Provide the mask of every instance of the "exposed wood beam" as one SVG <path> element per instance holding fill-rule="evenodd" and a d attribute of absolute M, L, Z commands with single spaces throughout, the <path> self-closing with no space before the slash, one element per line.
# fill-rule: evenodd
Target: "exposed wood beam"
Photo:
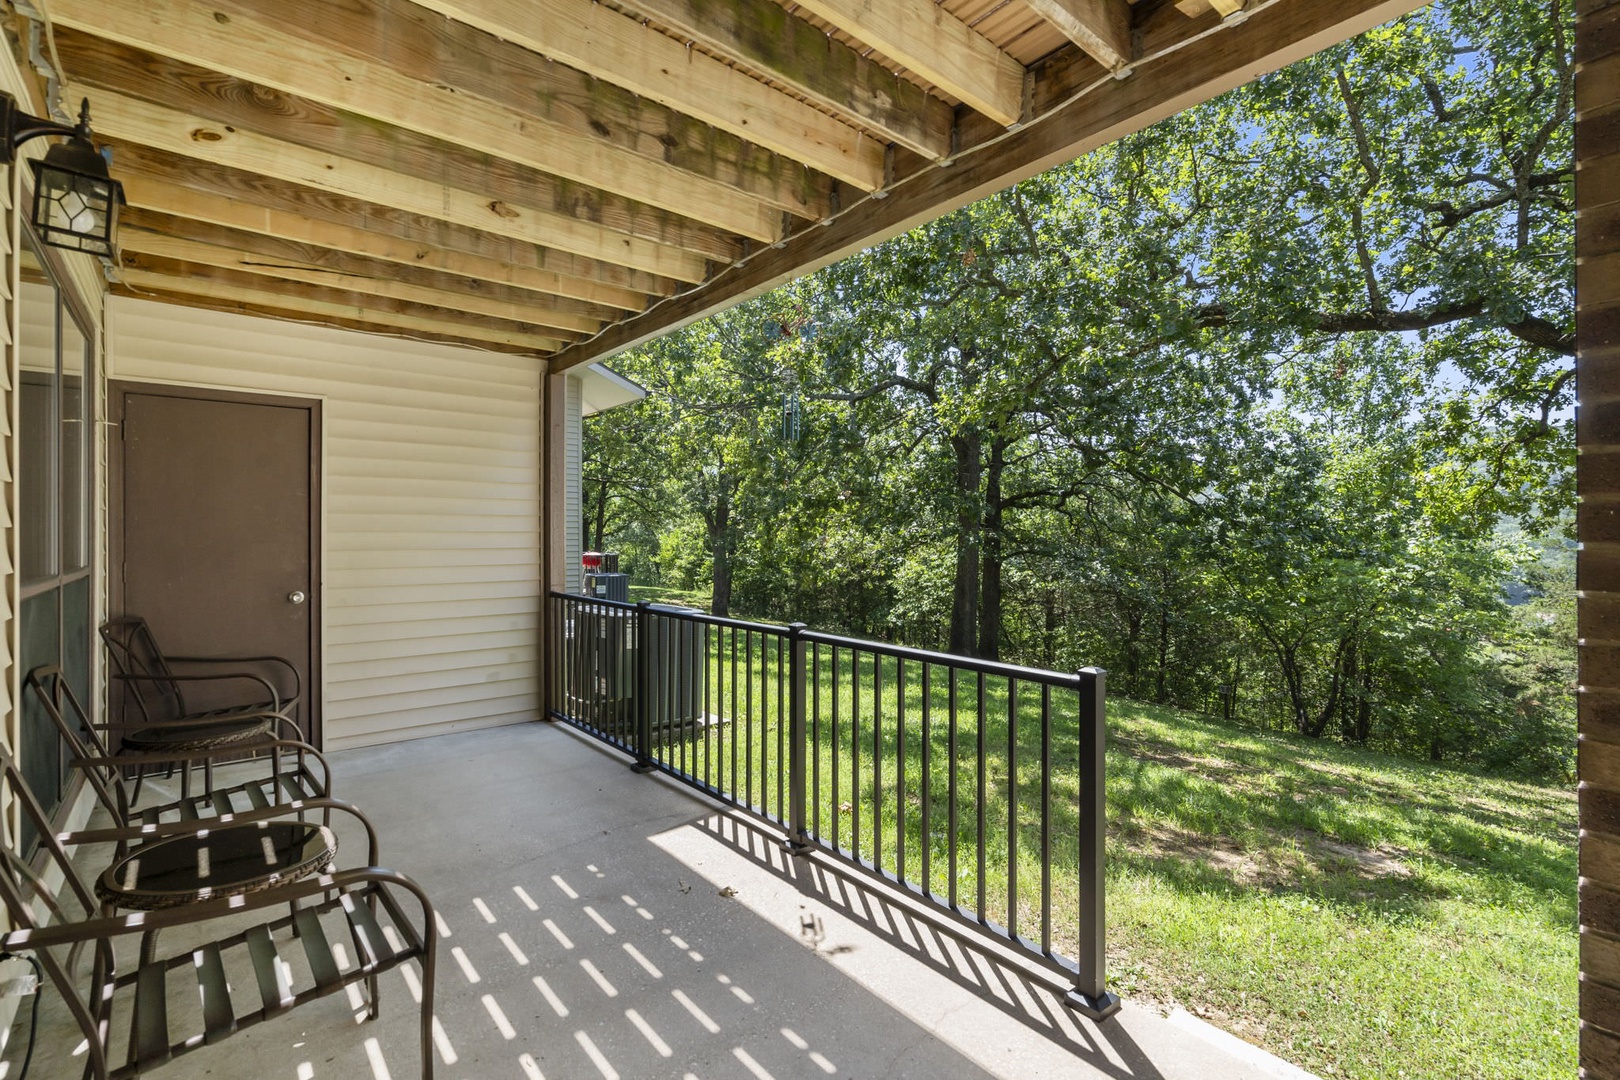
<path fill-rule="evenodd" d="M 649 296 L 670 296 L 678 289 L 675 280 L 568 254 L 419 215 L 129 143 L 105 139 L 112 150 L 131 206 L 410 266 L 418 266 L 629 310 L 643 310 Z"/>
<path fill-rule="evenodd" d="M 272 24 L 289 19 L 289 10 L 309 10 L 308 22 L 337 48 L 379 61 L 424 82 L 437 82 L 526 114 L 531 113 L 568 132 L 707 178 L 800 217 L 818 219 L 831 212 L 834 179 L 742 138 L 546 58 L 520 46 L 422 8 L 407 0 L 351 0 L 294 8 L 298 0 L 214 0 L 209 6 L 230 16 L 239 14 Z"/>
<path fill-rule="evenodd" d="M 709 285 L 675 297 L 642 315 L 611 326 L 598 337 L 560 352 L 549 364 L 553 372 L 600 360 L 754 296 L 1090 151 L 1421 6 L 1416 0 L 1294 0 L 1265 8 L 1248 19 L 1137 68 L 1130 79 L 1104 81 L 1091 93 L 1060 105 L 997 141 L 993 153 L 962 152 L 950 167 L 933 167 L 896 185 L 884 200 L 869 199 L 828 225 L 793 235 L 779 248 L 766 251 Z M 1071 72 L 1081 86 L 1093 81 L 1104 70 L 1087 58 L 1085 72 Z"/>
<path fill-rule="evenodd" d="M 533 358 L 536 365 L 544 362 L 528 347 L 475 340 L 449 333 L 442 333 L 416 328 L 405 331 L 386 323 L 292 310 L 278 305 L 281 298 L 268 298 L 260 304 L 169 291 L 161 286 L 137 289 L 115 282 L 109 287 L 112 294 L 133 299 L 222 312 L 384 336 L 407 337 L 413 340 L 428 341 L 489 352 L 516 354 Z"/>
<path fill-rule="evenodd" d="M 871 191 L 883 184 L 885 148 L 879 141 L 707 55 L 690 50 L 676 40 L 603 5 L 583 0 L 417 0 L 422 6 L 525 47 L 574 68 L 757 143 L 861 189 Z"/>
<path fill-rule="evenodd" d="M 1023 0 L 1026 4 L 1104 67 L 1116 71 L 1131 60 L 1131 12 L 1128 0 Z"/>
<path fill-rule="evenodd" d="M 589 336 L 601 327 L 602 321 L 575 314 L 559 312 L 542 302 L 520 303 L 504 299 L 438 290 L 388 278 L 347 273 L 325 266 L 264 257 L 251 252 L 134 228 L 120 227 L 119 250 L 127 255 L 156 257 L 233 270 L 330 289 L 388 298 Z M 126 261 L 125 266 L 141 264 Z"/>
<path fill-rule="evenodd" d="M 64 92 L 71 98 L 89 96 L 98 131 L 114 137 L 355 198 L 368 199 L 403 210 L 684 281 L 697 282 L 707 277 L 706 259 L 683 250 L 619 233 L 594 224 L 534 207 L 497 200 L 430 178 L 410 175 L 260 135 L 110 91 L 74 85 Z"/>
<path fill-rule="evenodd" d="M 301 98 L 64 28 L 57 36 L 59 51 L 69 70 L 86 72 L 82 85 L 95 86 L 181 113 L 351 161 L 384 164 L 392 172 L 433 179 L 505 204 L 532 207 L 729 264 L 742 253 L 739 239 L 683 215 L 562 180 L 530 168 Z M 781 231 L 782 213 L 751 203 L 773 219 L 773 236 Z"/>
<path fill-rule="evenodd" d="M 401 282 L 434 292 L 501 302 L 529 308 L 537 307 L 600 324 L 622 318 L 624 308 L 577 300 L 427 267 L 416 263 L 405 264 L 368 257 L 328 247 L 208 223 L 147 210 L 137 206 L 125 206 L 120 219 L 120 237 L 135 231 L 227 249 L 257 264 L 297 266 L 330 273 Z M 458 306 L 440 301 L 438 306 Z"/>
<path fill-rule="evenodd" d="M 769 0 L 629 0 L 635 10 L 717 52 L 733 58 L 838 112 L 851 116 L 895 142 L 931 159 L 946 157 L 951 149 L 952 108 L 940 99 L 832 37 L 823 30 Z"/>
<path fill-rule="evenodd" d="M 150 259 L 153 269 L 125 267 L 118 278 L 137 295 L 144 290 L 161 290 L 297 311 L 314 316 L 327 316 L 364 322 L 408 332 L 421 331 L 525 348 L 539 354 L 549 353 L 565 344 L 559 337 L 492 320 L 462 316 L 454 312 L 402 304 L 382 298 L 313 288 L 194 264 Z"/>
<path fill-rule="evenodd" d="M 730 233 L 772 243 L 782 232 L 781 213 L 732 188 L 557 127 L 542 118 L 459 91 L 456 87 L 413 79 L 379 61 L 353 56 L 311 37 L 298 36 L 241 16 L 219 21 L 214 12 L 189 0 L 62 0 L 51 8 L 54 20 L 70 32 L 57 34 L 57 44 L 67 71 L 79 79 L 130 92 L 128 83 L 104 81 L 117 74 L 157 81 L 147 96 L 179 108 L 186 105 L 168 95 L 168 86 L 186 76 L 140 62 L 135 50 L 160 55 L 367 117 L 654 206 L 662 205 Z M 119 43 L 124 50 L 94 49 L 95 38 Z M 279 25 L 292 25 L 283 6 L 276 14 Z M 215 95 L 230 98 L 229 88 L 218 88 Z M 88 42 L 76 29 L 95 36 Z"/>
<path fill-rule="evenodd" d="M 1024 69 L 1021 64 L 932 0 L 797 0 L 799 6 L 830 22 L 895 61 L 907 67 L 1003 126 L 1016 124 L 1021 117 Z"/>

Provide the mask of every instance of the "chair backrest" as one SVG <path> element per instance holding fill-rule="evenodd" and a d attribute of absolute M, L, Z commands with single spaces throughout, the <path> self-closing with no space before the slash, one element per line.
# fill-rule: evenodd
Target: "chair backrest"
<path fill-rule="evenodd" d="M 61 669 L 54 665 L 43 665 L 28 672 L 24 680 L 24 694 L 32 692 L 51 721 L 70 756 L 81 760 L 110 758 L 109 748 L 70 686 Z M 130 803 L 120 770 L 110 765 L 85 765 L 82 771 L 98 800 L 120 826 L 128 823 Z"/>
<path fill-rule="evenodd" d="M 100 633 L 110 659 L 118 675 L 141 677 L 113 681 L 121 687 L 120 716 L 127 723 L 129 718 L 123 715 L 124 709 L 131 702 L 139 709 L 144 722 L 150 723 L 186 715 L 185 701 L 178 682 L 173 680 L 173 673 L 145 620 L 134 615 L 110 619 L 101 626 Z"/>
<path fill-rule="evenodd" d="M 11 931 L 29 930 L 96 917 L 100 911 L 88 881 L 73 863 L 42 804 L 37 799 L 8 747 L 0 745 L 0 805 L 0 894 Z M 45 975 L 51 980 L 86 1037 L 92 1060 L 104 1068 L 104 1052 L 94 1015 L 100 980 L 114 969 L 111 942 L 103 939 L 95 943 L 92 977 L 82 980 L 77 977 L 82 947 L 11 945 L 31 951 Z M 12 806 L 19 803 L 23 819 L 31 823 L 40 838 L 38 857 L 30 857 L 10 827 Z M 48 883 L 59 878 L 63 884 L 59 890 Z"/>

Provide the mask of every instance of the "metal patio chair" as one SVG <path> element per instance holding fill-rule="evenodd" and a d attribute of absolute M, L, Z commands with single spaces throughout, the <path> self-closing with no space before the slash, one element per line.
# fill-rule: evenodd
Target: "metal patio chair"
<path fill-rule="evenodd" d="M 298 704 L 303 693 L 297 668 L 285 658 L 272 656 L 227 657 L 171 657 L 162 651 L 144 618 L 126 615 L 105 621 L 99 631 L 114 671 L 110 676 L 119 718 L 108 727 L 118 727 L 117 751 L 151 755 L 223 748 L 232 743 L 268 735 L 291 723 L 290 738 L 303 738 L 296 726 Z M 250 670 L 243 665 L 258 665 L 290 676 L 291 694 L 285 697 L 263 672 Z M 197 708 L 186 700 L 185 687 L 208 691 L 215 699 L 208 708 Z M 188 673 L 175 671 L 175 664 L 213 669 Z M 212 786 L 211 768 L 205 759 L 205 787 Z M 136 796 L 146 771 L 137 770 Z M 287 719 L 282 723 L 266 714 L 277 714 Z M 189 784 L 189 772 L 182 775 L 182 786 Z"/>
<path fill-rule="evenodd" d="M 277 731 L 298 731 L 287 718 L 275 713 L 244 714 L 238 719 L 254 721 L 251 736 L 232 731 L 222 738 L 209 717 L 168 723 L 173 732 L 156 750 L 131 749 L 126 739 L 119 752 L 113 752 L 105 735 L 123 732 L 115 725 L 94 725 L 58 666 L 46 665 L 30 670 L 24 681 L 24 694 L 31 694 L 52 722 L 75 767 L 83 772 L 97 799 L 118 826 L 150 825 L 172 819 L 197 820 L 281 807 L 310 800 L 331 798 L 331 769 L 323 754 L 299 740 L 278 736 Z M 156 766 L 181 767 L 181 798 L 143 807 L 138 805 L 139 783 L 132 793 L 124 781 L 124 769 L 132 766 L 140 770 Z M 203 793 L 193 795 L 184 780 L 199 761 L 211 772 Z M 211 770 L 220 757 L 233 758 L 231 781 L 216 787 Z"/>
<path fill-rule="evenodd" d="M 418 885 L 402 874 L 376 866 L 376 835 L 359 811 L 328 799 L 324 808 L 349 811 L 365 825 L 369 841 L 367 866 L 344 870 L 321 868 L 290 882 L 267 874 L 254 849 L 273 847 L 271 809 L 243 814 L 234 823 L 179 821 L 59 836 L 9 752 L 0 746 L 0 782 L 40 835 L 45 858 L 41 870 L 9 833 L 9 815 L 0 815 L 5 844 L 0 859 L 0 890 L 12 930 L 0 936 L 0 951 L 32 957 L 60 995 L 86 1041 L 85 1075 L 108 1080 L 139 1076 L 174 1058 L 357 983 L 366 983 L 366 1018 L 378 1016 L 378 974 L 416 959 L 421 966 L 419 1050 L 423 1080 L 433 1077 L 431 1025 L 437 939 L 432 903 Z M 67 853 L 66 843 L 141 842 L 91 884 Z M 324 826 L 307 825 L 297 857 L 328 862 L 337 842 Z M 186 946 L 165 957 L 155 953 L 157 931 L 189 927 Z M 140 938 L 138 962 L 120 959 L 120 942 Z M 193 1017 L 191 1032 L 172 1033 L 171 1018 Z M 420 909 L 420 920 L 406 916 L 400 893 Z M 228 878 L 239 887 L 217 890 L 207 882 Z M 60 893 L 44 883 L 58 874 L 63 884 Z M 139 909 L 127 915 L 110 914 L 115 906 Z M 346 938 L 354 950 L 352 963 L 341 944 Z"/>

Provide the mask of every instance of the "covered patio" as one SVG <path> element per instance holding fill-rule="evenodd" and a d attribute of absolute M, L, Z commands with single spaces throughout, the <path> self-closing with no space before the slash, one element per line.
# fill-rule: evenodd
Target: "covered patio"
<path fill-rule="evenodd" d="M 1101 1025 L 1078 1017 L 1061 1003 L 1067 985 L 931 915 L 927 908 L 826 859 L 786 857 L 780 835 L 660 777 L 631 775 L 626 758 L 561 725 L 526 725 L 337 753 L 338 793 L 365 808 L 383 836 L 383 861 L 427 886 L 441 917 L 435 1039 L 441 1076 L 580 1078 L 948 1077 L 966 1080 L 1099 1077 L 1117 1080 L 1237 1080 L 1242 1077 L 1304 1078 L 1306 1074 L 1183 1013 L 1168 1021 L 1152 1008 L 1130 1006 Z M 340 994 L 164 1067 L 175 1080 L 220 1074 L 223 1054 L 232 1075 L 293 1079 L 414 1077 L 417 1034 L 411 979 L 396 970 L 383 981 L 381 1018 L 360 1026 Z M 78 1076 L 77 1031 L 47 996 L 31 1077 Z M 308 972 L 293 971 L 292 990 L 308 985 Z M 340 831 L 340 845 L 362 842 Z"/>
<path fill-rule="evenodd" d="M 362 0 L 341 4 L 271 0 L 19 0 L 5 10 L 0 88 L 39 117 L 88 97 L 93 125 L 129 195 L 119 256 L 104 261 L 40 246 L 29 224 L 31 143 L 8 172 L 0 240 L 5 377 L 0 382 L 0 708 L 5 743 L 43 779 L 63 821 L 83 820 L 90 803 L 21 693 L 27 671 L 54 662 L 103 716 L 109 686 L 94 627 L 141 604 L 130 551 L 155 550 L 200 565 L 168 541 L 139 550 L 128 525 L 127 401 L 140 396 L 296 412 L 300 558 L 255 600 L 295 625 L 306 676 L 300 723 L 333 760 L 338 789 L 379 823 L 385 863 L 421 880 L 442 913 L 438 1047 L 443 1070 L 462 1076 L 1290 1076 L 1289 1068 L 1195 1021 L 1131 1006 L 1098 1024 L 1063 1006 L 1067 983 L 817 852 L 790 860 L 770 827 L 657 777 L 631 777 L 624 757 L 548 720 L 567 699 L 568 650 L 551 605 L 580 588 L 580 416 L 636 395 L 594 365 L 1412 10 L 1416 0 L 881 0 L 590 3 L 586 0 Z M 1582 1067 L 1589 1077 L 1620 1077 L 1620 499 L 1616 312 L 1620 310 L 1619 5 L 1593 0 L 1579 14 L 1582 747 Z M 166 1067 L 163 1075 L 410 1076 L 416 1068 L 409 982 L 390 973 L 379 1025 L 356 1028 L 336 998 Z M 177 652 L 285 650 L 179 622 L 157 626 Z M 60 1017 L 47 1015 L 33 1075 L 77 1075 Z M 199 477 L 240 488 L 207 445 L 177 454 Z"/>

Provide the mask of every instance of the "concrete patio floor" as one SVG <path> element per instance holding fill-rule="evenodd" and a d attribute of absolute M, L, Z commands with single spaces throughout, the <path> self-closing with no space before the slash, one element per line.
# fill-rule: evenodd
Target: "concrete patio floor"
<path fill-rule="evenodd" d="M 1171 1019 L 1131 1003 L 1102 1025 L 1075 1018 L 1048 974 L 929 917 L 926 908 L 817 857 L 793 860 L 780 852 L 770 831 L 738 819 L 664 777 L 634 775 L 620 756 L 561 726 L 533 724 L 334 754 L 335 794 L 364 808 L 382 835 L 382 864 L 416 877 L 433 897 L 441 917 L 435 1036 L 440 1078 L 754 1080 L 823 1077 L 1035 1080 L 1090 1077 L 1205 1080 L 1305 1074 L 1185 1017 Z M 173 1080 L 209 1077 L 366 1080 L 417 1077 L 416 1010 L 406 977 L 397 970 L 383 977 L 381 1019 L 359 1025 L 343 996 L 324 999 L 162 1067 L 154 1074 Z M 46 993 L 32 1078 L 78 1077 L 77 1034 Z M 363 862 L 363 840 L 341 828 L 340 867 Z"/>

